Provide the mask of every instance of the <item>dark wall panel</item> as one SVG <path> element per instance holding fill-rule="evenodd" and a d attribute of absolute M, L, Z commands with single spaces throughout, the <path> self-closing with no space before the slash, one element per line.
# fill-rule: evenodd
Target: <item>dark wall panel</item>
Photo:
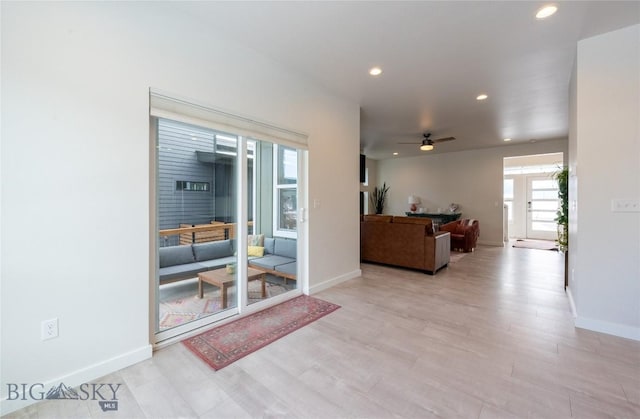
<path fill-rule="evenodd" d="M 215 218 L 214 210 L 215 194 L 214 184 L 215 184 L 213 164 L 198 161 L 196 151 L 213 152 L 213 132 L 172 121 L 160 120 L 158 124 L 158 171 L 159 229 L 175 228 L 182 224 L 201 224 L 208 223 Z M 209 182 L 209 191 L 189 191 L 177 190 L 176 181 Z M 177 244 L 177 237 L 170 237 L 167 244 Z"/>

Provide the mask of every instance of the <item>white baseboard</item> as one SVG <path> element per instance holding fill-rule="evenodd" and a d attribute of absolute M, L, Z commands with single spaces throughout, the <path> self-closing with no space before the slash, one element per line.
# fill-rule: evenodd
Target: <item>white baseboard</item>
<path fill-rule="evenodd" d="M 318 284 L 311 286 L 309 290 L 309 295 L 314 294 L 349 280 L 361 276 L 362 271 L 359 269 L 353 271 L 339 276 L 322 282 Z"/>
<path fill-rule="evenodd" d="M 492 246 L 501 247 L 505 247 L 505 242 L 499 241 L 490 241 L 478 240 L 477 244 L 480 245 Z"/>
<path fill-rule="evenodd" d="M 575 327 L 581 328 L 603 333 L 621 337 L 638 341 L 640 341 L 640 327 L 636 327 L 598 320 L 590 319 L 579 316 L 575 320 Z"/>
<path fill-rule="evenodd" d="M 43 391 L 46 391 L 62 382 L 67 386 L 72 388 L 107 375 L 119 370 L 152 357 L 152 345 L 147 345 L 129 352 L 95 364 L 86 367 L 57 378 L 42 382 L 43 386 Z M 17 400 L 8 400 L 8 396 L 0 400 L 0 415 L 5 415 L 40 401 L 41 400 L 33 400 L 29 397 L 24 397 L 21 393 Z M 25 398 L 28 400 L 21 400 Z"/>

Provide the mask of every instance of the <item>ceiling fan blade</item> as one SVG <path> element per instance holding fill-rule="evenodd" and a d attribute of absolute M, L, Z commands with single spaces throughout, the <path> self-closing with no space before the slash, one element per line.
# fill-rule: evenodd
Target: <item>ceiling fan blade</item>
<path fill-rule="evenodd" d="M 454 137 L 446 137 L 444 138 L 437 139 L 431 140 L 435 143 L 439 143 L 442 142 L 451 141 L 457 139 Z"/>
<path fill-rule="evenodd" d="M 418 145 L 423 143 L 420 142 L 399 142 L 396 144 L 401 144 Z"/>

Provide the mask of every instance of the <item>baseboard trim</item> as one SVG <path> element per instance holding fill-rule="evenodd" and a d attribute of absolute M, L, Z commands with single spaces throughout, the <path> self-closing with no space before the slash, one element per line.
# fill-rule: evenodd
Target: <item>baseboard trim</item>
<path fill-rule="evenodd" d="M 339 276 L 322 282 L 318 284 L 311 286 L 309 290 L 309 295 L 314 294 L 354 278 L 360 277 L 362 273 L 361 268 L 353 271 Z"/>
<path fill-rule="evenodd" d="M 575 327 L 585 329 L 634 340 L 640 341 L 640 328 L 621 324 L 585 318 L 586 317 L 577 316 L 575 320 Z"/>
<path fill-rule="evenodd" d="M 501 247 L 505 247 L 506 244 L 504 242 L 500 241 L 488 241 L 478 240 L 477 244 L 480 245 L 488 246 Z"/>
<path fill-rule="evenodd" d="M 46 391 L 62 382 L 67 386 L 72 388 L 110 374 L 114 372 L 152 357 L 152 345 L 146 345 L 142 347 L 126 353 L 86 367 L 54 379 L 42 382 L 44 391 Z M 8 395 L 0 401 L 0 416 L 10 413 L 41 401 L 28 398 L 24 401 L 21 393 L 17 400 L 8 400 Z"/>

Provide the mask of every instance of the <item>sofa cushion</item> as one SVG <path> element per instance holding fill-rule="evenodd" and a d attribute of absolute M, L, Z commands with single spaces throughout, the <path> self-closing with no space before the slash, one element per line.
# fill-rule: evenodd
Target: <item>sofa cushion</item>
<path fill-rule="evenodd" d="M 255 265 L 259 267 L 262 267 L 267 269 L 274 270 L 277 266 L 287 264 L 295 261 L 295 259 L 285 257 L 277 255 L 270 255 L 260 258 L 253 259 L 250 261 L 251 265 Z"/>
<path fill-rule="evenodd" d="M 264 234 L 259 234 L 257 235 L 248 235 L 248 243 L 246 243 L 250 246 L 258 246 L 263 247 L 264 245 Z"/>
<path fill-rule="evenodd" d="M 465 224 L 461 223 L 459 223 L 456 227 L 453 233 L 455 234 L 464 235 L 467 229 L 467 227 Z"/>
<path fill-rule="evenodd" d="M 226 257 L 220 258 L 203 261 L 198 263 L 205 267 L 207 271 L 208 270 L 216 269 L 224 267 L 228 264 L 237 263 L 237 258 L 234 256 L 228 256 Z"/>
<path fill-rule="evenodd" d="M 159 247 L 159 267 L 162 268 L 170 266 L 186 264 L 195 262 L 195 260 L 191 245 L 181 245 L 177 246 Z"/>
<path fill-rule="evenodd" d="M 398 224 L 410 224 L 431 225 L 432 223 L 432 219 L 424 217 L 419 217 L 399 216 L 394 216 L 393 219 L 393 223 Z"/>
<path fill-rule="evenodd" d="M 204 243 L 192 244 L 193 252 L 195 255 L 196 261 L 202 261 L 221 258 L 233 255 L 233 249 L 230 240 L 223 240 L 217 241 Z"/>
<path fill-rule="evenodd" d="M 295 260 L 297 256 L 297 244 L 296 240 L 290 239 L 276 238 L 275 243 L 274 254 L 277 255 L 291 258 Z"/>
<path fill-rule="evenodd" d="M 365 215 L 364 217 L 364 221 L 367 222 L 381 222 L 388 223 L 392 222 L 393 218 L 393 216 L 389 215 Z"/>
<path fill-rule="evenodd" d="M 190 263 L 177 265 L 164 267 L 159 269 L 159 276 L 160 282 L 168 281 L 174 279 L 179 278 L 183 278 L 196 277 L 198 273 L 207 270 L 207 268 L 201 264 L 197 262 Z"/>
<path fill-rule="evenodd" d="M 293 275 L 297 275 L 297 262 L 293 262 L 289 263 L 276 266 L 275 270 L 287 274 Z"/>
<path fill-rule="evenodd" d="M 273 238 L 265 238 L 264 241 L 265 254 L 274 254 L 275 239 Z"/>
<path fill-rule="evenodd" d="M 249 245 L 247 255 L 249 256 L 253 256 L 260 257 L 264 256 L 264 247 L 260 246 L 255 246 Z"/>

